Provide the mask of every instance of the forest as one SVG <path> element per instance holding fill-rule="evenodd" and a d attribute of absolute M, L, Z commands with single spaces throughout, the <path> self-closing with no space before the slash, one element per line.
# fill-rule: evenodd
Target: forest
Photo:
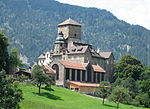
<path fill-rule="evenodd" d="M 39 55 L 43 52 L 52 49 L 54 44 L 55 39 L 57 35 L 57 24 L 58 24 L 67 19 L 70 18 L 82 24 L 82 35 L 81 37 L 83 42 L 89 43 L 93 45 L 97 50 L 104 51 L 109 51 L 113 52 L 116 60 L 117 60 L 122 56 L 127 53 L 131 54 L 140 59 L 141 62 L 146 65 L 150 65 L 150 42 L 150 30 L 138 25 L 132 25 L 124 21 L 117 18 L 110 12 L 106 10 L 93 8 L 88 8 L 59 3 L 59 2 L 52 0 L 0 0 L 0 11 L 1 9 L 0 18 L 0 28 L 9 38 L 9 42 L 11 42 L 13 46 L 10 47 L 17 47 L 20 51 L 21 54 L 24 59 L 28 59 L 28 63 L 32 64 L 37 61 Z"/>

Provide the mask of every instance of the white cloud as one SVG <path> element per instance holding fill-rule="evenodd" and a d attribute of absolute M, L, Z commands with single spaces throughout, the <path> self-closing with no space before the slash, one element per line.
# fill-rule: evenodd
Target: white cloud
<path fill-rule="evenodd" d="M 138 24 L 147 28 L 150 29 L 150 0 L 56 0 L 63 3 L 67 3 L 69 4 L 82 6 L 89 7 L 96 7 L 101 9 L 105 9 L 111 12 L 120 19 L 124 20 L 129 23 L 134 24 Z"/>

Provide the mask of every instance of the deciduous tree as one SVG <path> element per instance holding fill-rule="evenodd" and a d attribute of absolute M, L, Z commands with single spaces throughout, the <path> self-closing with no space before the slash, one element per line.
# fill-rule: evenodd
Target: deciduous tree
<path fill-rule="evenodd" d="M 138 95 L 137 95 L 135 100 L 139 103 L 137 104 L 145 107 L 150 108 L 150 95 L 147 93 L 142 93 Z"/>
<path fill-rule="evenodd" d="M 107 98 L 110 93 L 110 83 L 106 81 L 102 81 L 101 83 L 100 81 L 100 85 L 98 89 L 98 94 L 102 99 L 103 97 L 103 101 L 102 103 L 104 106 L 104 102 L 106 98 L 106 96 Z"/>
<path fill-rule="evenodd" d="M 43 66 L 35 65 L 32 71 L 33 79 L 34 83 L 37 85 L 38 89 L 39 96 L 40 94 L 41 85 L 43 84 L 46 84 L 51 81 L 50 78 L 51 77 L 48 77 L 45 73 L 46 68 L 45 70 Z"/>
<path fill-rule="evenodd" d="M 114 75 L 117 79 L 118 77 L 121 78 L 126 78 L 131 77 L 136 80 L 137 80 L 139 79 L 141 74 L 144 70 L 144 68 L 140 61 L 136 58 L 133 56 L 129 54 L 125 54 L 127 55 L 122 56 L 120 61 L 118 61 L 115 65 L 115 73 Z"/>
<path fill-rule="evenodd" d="M 119 103 L 125 103 L 129 102 L 131 97 L 130 98 L 129 91 L 128 89 L 121 86 L 117 86 L 115 87 L 114 87 L 111 94 L 109 98 L 110 100 L 115 102 L 116 104 L 117 102 L 117 109 L 119 108 Z"/>
<path fill-rule="evenodd" d="M 8 67 L 9 54 L 7 48 L 9 46 L 8 39 L 2 32 L 1 30 L 0 32 L 0 71 L 3 69 L 8 73 L 9 68 Z"/>
<path fill-rule="evenodd" d="M 23 101 L 22 92 L 20 89 L 19 90 L 17 84 L 14 83 L 13 78 L 9 77 L 6 77 L 5 71 L 4 70 L 0 72 L 0 109 L 17 109 L 19 108 L 19 104 L 18 104 L 22 99 Z"/>

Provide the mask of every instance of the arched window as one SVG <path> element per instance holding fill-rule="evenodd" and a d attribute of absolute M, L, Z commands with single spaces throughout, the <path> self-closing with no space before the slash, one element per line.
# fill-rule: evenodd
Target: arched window
<path fill-rule="evenodd" d="M 59 80 L 59 66 L 56 64 L 55 63 L 52 67 L 56 72 L 56 80 Z"/>

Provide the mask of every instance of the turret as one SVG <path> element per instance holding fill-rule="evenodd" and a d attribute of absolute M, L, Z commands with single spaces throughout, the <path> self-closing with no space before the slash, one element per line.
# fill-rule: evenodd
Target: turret
<path fill-rule="evenodd" d="M 62 50 L 62 49 L 66 48 L 66 41 L 64 37 L 63 38 L 63 33 L 61 32 L 59 33 L 58 34 L 58 35 L 56 39 L 55 44 L 54 52 L 57 54 L 59 54 Z"/>

